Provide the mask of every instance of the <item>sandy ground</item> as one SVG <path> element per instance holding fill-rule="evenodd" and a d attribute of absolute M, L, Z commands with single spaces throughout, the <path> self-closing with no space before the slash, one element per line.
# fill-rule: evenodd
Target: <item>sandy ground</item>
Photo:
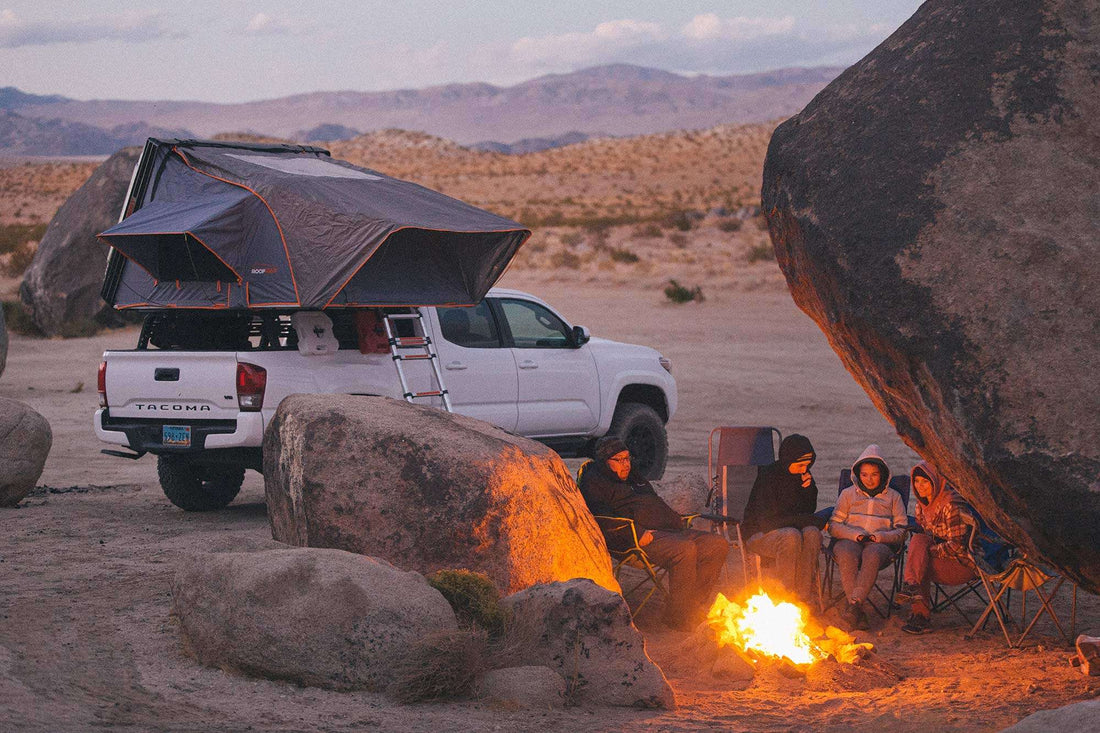
<path fill-rule="evenodd" d="M 199 666 L 181 653 L 170 615 L 169 581 L 174 563 L 196 550 L 249 548 L 270 542 L 261 477 L 250 475 L 238 500 L 224 512 L 200 515 L 179 512 L 160 494 L 152 458 L 133 462 L 101 455 L 89 423 L 96 404 L 95 373 L 103 349 L 133 347 L 137 332 L 131 329 L 80 340 L 36 340 L 13 336 L 0 395 L 26 402 L 49 419 L 55 442 L 38 490 L 15 510 L 0 510 L 6 539 L 0 546 L 0 729 L 45 731 L 114 728 L 133 730 L 547 730 L 997 730 L 1035 712 L 1100 695 L 1100 678 L 1085 678 L 1067 665 L 1069 650 L 1058 644 L 1048 623 L 1040 623 L 1036 646 L 1012 651 L 991 634 L 964 641 L 961 621 L 948 613 L 933 620 L 937 633 L 913 639 L 900 633 L 900 620 L 878 621 L 867 635 L 884 659 L 906 677 L 893 688 L 861 693 L 809 692 L 799 682 L 763 680 L 744 690 L 731 690 L 698 673 L 670 675 L 681 706 L 675 711 L 575 709 L 518 713 L 493 709 L 476 701 L 401 707 L 376 694 L 331 692 L 233 676 Z M 594 283 L 566 284 L 545 274 L 510 275 L 504 284 L 526 288 L 557 305 L 572 322 L 589 326 L 595 335 L 649 344 L 670 356 L 680 389 L 680 409 L 670 424 L 671 457 L 667 477 L 704 473 L 707 433 L 719 424 L 769 424 L 810 435 L 821 457 L 815 470 L 826 506 L 839 469 L 850 464 L 867 443 L 878 442 L 891 465 L 906 471 L 914 457 L 846 372 L 816 327 L 778 289 L 733 293 L 709 291 L 706 303 L 670 306 L 659 291 Z M 643 614 L 639 620 L 655 662 L 670 662 L 685 636 L 663 630 Z M 1081 595 L 1078 628 L 1100 633 L 1100 598 Z"/>

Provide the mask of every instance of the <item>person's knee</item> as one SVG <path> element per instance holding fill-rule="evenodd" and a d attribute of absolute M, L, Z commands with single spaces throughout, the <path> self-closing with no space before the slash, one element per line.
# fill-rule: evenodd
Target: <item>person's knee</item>
<path fill-rule="evenodd" d="M 728 553 L 729 549 L 729 543 L 720 536 L 712 534 L 705 534 L 700 541 L 699 555 L 711 558 L 725 557 Z"/>
<path fill-rule="evenodd" d="M 809 526 L 801 529 L 802 543 L 804 547 L 808 545 L 814 547 L 820 547 L 822 540 L 822 534 L 821 530 L 814 526 Z"/>
<path fill-rule="evenodd" d="M 802 534 L 799 530 L 792 528 L 783 528 L 775 531 L 776 535 L 775 542 L 779 552 L 796 552 L 801 544 L 802 538 Z"/>

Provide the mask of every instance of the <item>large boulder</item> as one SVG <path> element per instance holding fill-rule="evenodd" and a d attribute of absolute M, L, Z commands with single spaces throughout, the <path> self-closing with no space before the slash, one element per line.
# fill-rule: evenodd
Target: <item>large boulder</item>
<path fill-rule="evenodd" d="M 586 577 L 617 592 L 606 545 L 573 480 L 558 455 L 541 444 L 508 433 L 478 420 L 383 397 L 332 395 L 293 395 L 282 402 L 265 434 L 264 471 L 268 512 L 274 539 L 293 545 L 336 548 L 384 558 L 395 564 L 427 574 L 441 569 L 467 569 L 485 573 L 504 595 L 541 582 Z"/>
<path fill-rule="evenodd" d="M 643 637 L 632 622 L 629 609 L 623 598 L 584 578 L 569 581 L 538 585 L 507 597 L 502 602 L 513 618 L 510 630 L 513 652 L 524 664 L 547 666 L 565 679 L 573 703 L 670 709 L 675 707 L 675 696 L 661 669 L 648 658 Z"/>
<path fill-rule="evenodd" d="M 432 632 L 458 628 L 449 603 L 417 573 L 399 570 L 385 561 L 336 550 L 291 548 L 251 552 L 210 553 L 188 558 L 178 565 L 172 583 L 173 610 L 179 622 L 184 648 L 201 663 L 255 676 L 329 688 L 383 690 L 392 682 L 392 660 L 406 651 L 410 643 Z"/>
<path fill-rule="evenodd" d="M 20 297 L 36 326 L 49 336 L 63 333 L 67 324 L 77 324 L 94 320 L 107 323 L 114 323 L 120 318 L 100 297 L 108 247 L 97 239 L 96 235 L 117 223 L 134 167 L 140 155 L 141 148 L 126 148 L 114 154 L 96 169 L 91 176 L 59 209 L 49 224 L 20 286 Z"/>
<path fill-rule="evenodd" d="M 1 376 L 6 365 L 6 359 L 9 340 L 4 313 L 2 308 L 0 308 L 0 374 Z"/>
<path fill-rule="evenodd" d="M 1012 726 L 1004 729 L 1001 733 L 1047 733 L 1051 731 L 1078 732 L 1096 731 L 1100 729 L 1100 698 L 1072 704 L 1056 709 L 1039 711 L 1028 716 Z"/>
<path fill-rule="evenodd" d="M 13 507 L 32 490 L 41 474 L 52 444 L 52 431 L 46 419 L 30 407 L 18 401 L 0 397 L 0 507 Z"/>
<path fill-rule="evenodd" d="M 777 257 L 797 304 L 817 322 L 842 360 L 908 445 L 939 468 L 982 514 L 1016 543 L 1041 555 L 1092 591 L 1100 591 L 1100 400 L 1093 373 L 1100 360 L 1100 262 L 1096 247 L 1097 187 L 1100 172 L 1100 13 L 1098 3 L 1066 0 L 929 0 L 886 41 L 830 84 L 799 114 L 779 126 L 769 145 L 763 177 L 763 203 Z"/>

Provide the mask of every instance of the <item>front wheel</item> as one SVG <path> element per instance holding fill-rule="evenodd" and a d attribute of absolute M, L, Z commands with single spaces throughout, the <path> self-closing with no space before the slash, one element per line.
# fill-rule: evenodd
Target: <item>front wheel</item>
<path fill-rule="evenodd" d="M 197 512 L 216 510 L 223 508 L 233 501 L 239 492 L 243 483 L 245 471 L 244 467 L 206 465 L 198 464 L 184 456 L 158 456 L 158 474 L 161 486 L 166 496 L 172 504 L 186 511 Z"/>
<path fill-rule="evenodd" d="M 630 451 L 633 468 L 646 479 L 657 480 L 663 476 L 667 462 L 668 450 L 667 435 L 663 421 L 653 408 L 645 404 L 628 402 L 619 404 L 616 410 L 608 434 L 621 438 Z"/>

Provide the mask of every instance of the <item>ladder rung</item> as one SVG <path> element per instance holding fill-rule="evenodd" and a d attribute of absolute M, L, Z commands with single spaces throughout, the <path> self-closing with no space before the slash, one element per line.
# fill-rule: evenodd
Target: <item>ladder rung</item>
<path fill-rule="evenodd" d="M 415 354 L 403 355 L 399 354 L 393 356 L 393 360 L 423 360 L 435 358 L 435 354 Z"/>
<path fill-rule="evenodd" d="M 391 340 L 391 344 L 398 348 L 404 348 L 423 347 L 429 345 L 431 342 L 430 337 L 396 337 Z"/>
<path fill-rule="evenodd" d="M 421 315 L 418 313 L 414 313 L 412 314 L 391 314 L 386 316 L 387 319 L 392 320 L 407 320 L 420 319 Z"/>
<path fill-rule="evenodd" d="M 431 390 L 433 391 L 417 392 L 407 392 L 403 395 L 407 398 L 418 398 L 436 396 L 440 396 L 447 394 L 447 390 Z"/>

